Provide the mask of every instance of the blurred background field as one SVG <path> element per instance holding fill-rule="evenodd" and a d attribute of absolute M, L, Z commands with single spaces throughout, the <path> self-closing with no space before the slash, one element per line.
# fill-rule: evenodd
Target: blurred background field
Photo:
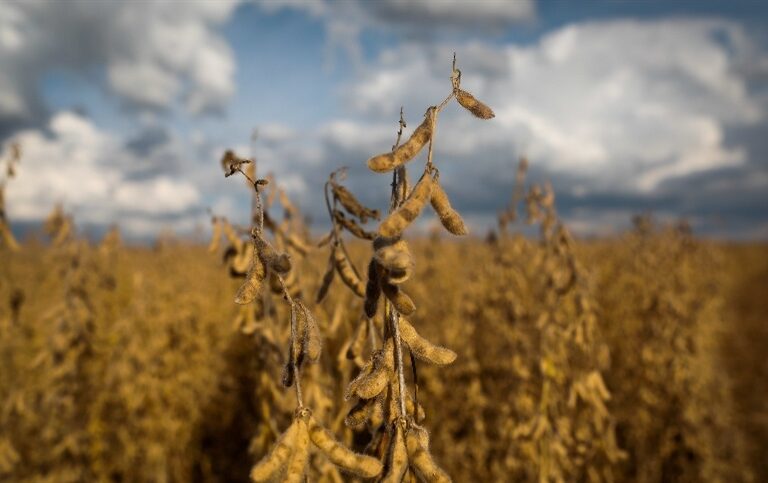
<path fill-rule="evenodd" d="M 0 476 L 9 481 L 246 481 L 250 465 L 265 451 L 293 410 L 290 392 L 266 405 L 264 379 L 279 380 L 281 352 L 273 352 L 259 331 L 246 336 L 235 324 L 238 309 L 231 301 L 239 283 L 229 278 L 219 253 L 210 253 L 202 246 L 170 240 L 152 247 L 126 247 L 111 239 L 96 247 L 75 239 L 55 248 L 29 243 L 18 253 L 3 252 L 0 267 L 0 419 Z M 617 445 L 627 455 L 611 465 L 616 481 L 763 481 L 768 475 L 763 455 L 768 441 L 768 366 L 765 361 L 768 272 L 768 247 L 762 244 L 729 244 L 699 240 L 677 229 L 642 226 L 617 238 L 575 243 L 578 262 L 586 268 L 600 336 L 608 348 L 600 364 L 611 399 L 605 404 L 615 418 Z M 424 238 L 412 241 L 418 264 L 414 283 L 406 286 L 420 307 L 413 320 L 425 336 L 458 352 L 458 361 L 439 374 L 425 367 L 419 384 L 436 457 L 456 481 L 509 481 L 530 479 L 540 463 L 526 450 L 529 439 L 519 431 L 541 398 L 538 385 L 542 347 L 533 335 L 546 291 L 536 259 L 543 249 L 536 240 L 513 237 L 495 241 Z M 332 290 L 327 299 L 313 309 L 326 337 L 322 369 L 309 372 L 307 384 L 323 389 L 326 423 L 352 444 L 354 439 L 337 418 L 350 407 L 339 396 L 352 363 L 344 357 L 343 344 L 353 331 L 360 309 L 348 290 Z M 323 256 L 313 253 L 301 262 L 302 290 L 311 300 L 323 270 Z M 359 266 L 368 247 L 353 244 L 353 256 Z M 267 314 L 264 324 L 284 325 L 285 319 Z"/>
<path fill-rule="evenodd" d="M 342 181 L 359 202 L 384 214 L 408 183 L 404 169 L 395 178 L 368 170 L 366 159 L 390 149 L 399 126 L 408 140 L 427 107 L 466 91 L 488 104 L 468 115 L 461 102 L 442 104 L 439 130 L 431 126 L 429 145 L 409 167 L 427 163 L 472 235 L 462 238 L 444 236 L 432 213 L 412 222 L 403 288 L 418 308 L 410 320 L 425 339 L 457 352 L 456 362 L 440 368 L 406 358 L 409 416 L 432 433 L 428 453 L 457 481 L 624 482 L 768 482 L 768 324 L 768 3 L 749 0 L 615 1 L 504 0 L 462 1 L 432 0 L 188 0 L 182 1 L 0 0 L 0 482 L 242 482 L 294 419 L 294 394 L 280 385 L 290 334 L 286 292 L 306 304 L 318 320 L 324 341 L 321 360 L 304 368 L 305 400 L 316 418 L 348 447 L 385 459 L 389 425 L 360 420 L 355 431 L 345 424 L 354 402 L 343 399 L 348 384 L 385 345 L 383 323 L 361 317 L 363 302 L 336 278 L 325 300 L 316 301 L 321 285 L 343 263 L 329 256 L 328 227 L 365 217 L 327 207 L 329 185 Z M 221 174 L 237 174 L 233 163 L 265 179 L 266 237 L 295 265 L 282 282 L 271 274 L 254 302 L 239 307 L 233 300 L 254 259 L 249 233 L 258 220 L 251 188 Z M 345 234 L 359 294 L 364 292 L 371 245 Z M 356 481 L 312 450 L 307 481 Z M 361 238 L 374 239 L 370 223 Z"/>

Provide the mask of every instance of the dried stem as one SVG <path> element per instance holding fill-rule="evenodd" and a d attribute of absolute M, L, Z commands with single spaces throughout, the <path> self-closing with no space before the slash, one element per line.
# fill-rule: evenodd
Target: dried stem
<path fill-rule="evenodd" d="M 406 413 L 405 396 L 406 389 L 403 366 L 402 346 L 400 336 L 399 315 L 394 306 L 390 303 L 385 303 L 385 316 L 389 324 L 389 331 L 394 340 L 395 360 L 395 369 L 397 373 L 399 391 L 398 409 L 399 407 L 400 417 L 405 417 Z M 398 174 L 403 177 L 405 176 L 405 167 L 401 169 L 396 169 L 393 174 L 392 190 L 390 206 L 390 214 L 404 201 L 407 193 L 399 193 L 398 185 L 405 180 L 399 179 Z M 401 138 L 403 129 L 406 125 L 404 120 L 402 107 L 401 107 L 399 124 L 399 128 L 396 141 L 392 148 L 393 152 L 399 145 Z"/>
<path fill-rule="evenodd" d="M 402 345 L 400 337 L 399 319 L 399 315 L 396 309 L 390 304 L 389 317 L 391 333 L 394 341 L 395 357 L 395 368 L 398 376 L 399 394 L 399 402 L 400 416 L 404 417 L 406 415 L 405 394 L 406 388 L 404 375 L 402 349 Z"/>

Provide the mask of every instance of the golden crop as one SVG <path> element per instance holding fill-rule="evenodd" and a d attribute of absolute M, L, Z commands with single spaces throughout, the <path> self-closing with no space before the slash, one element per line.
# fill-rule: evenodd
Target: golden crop
<path fill-rule="evenodd" d="M 96 247 L 79 238 L 72 218 L 56 207 L 46 225 L 52 244 L 16 243 L 1 209 L 0 280 L 0 481 L 43 482 L 391 481 L 396 482 L 766 481 L 768 473 L 764 455 L 768 439 L 768 370 L 765 363 L 768 268 L 768 247 L 713 243 L 693 237 L 685 225 L 664 227 L 639 217 L 632 231 L 610 240 L 575 241 L 558 215 L 551 185 L 525 187 L 526 159 L 519 165 L 511 203 L 499 216 L 499 230 L 490 238 L 464 237 L 468 230 L 442 187 L 432 149 L 441 108 L 454 99 L 479 119 L 492 119 L 493 111 L 460 87 L 460 72 L 453 66 L 451 92 L 401 146 L 403 118 L 392 150 L 367 161 L 372 171 L 391 173 L 392 197 L 386 214 L 360 204 L 340 171 L 330 174 L 324 193 L 332 228 L 328 235 L 314 242 L 300 214 L 273 177 L 257 178 L 256 163 L 227 150 L 221 162 L 226 176 L 245 176 L 252 196 L 252 216 L 247 227 L 212 214 L 213 238 L 208 247 L 166 239 L 153 248 L 123 246 L 115 228 Z M 407 237 L 408 227 L 419 217 L 433 217 L 447 232 L 429 237 Z M 528 222 L 539 227 L 537 238 L 516 235 L 517 205 L 524 200 Z M 411 186 L 405 169 L 429 143 L 420 180 Z"/>

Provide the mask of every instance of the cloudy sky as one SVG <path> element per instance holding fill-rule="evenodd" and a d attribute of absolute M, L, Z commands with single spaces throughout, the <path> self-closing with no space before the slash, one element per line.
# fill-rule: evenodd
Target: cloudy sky
<path fill-rule="evenodd" d="M 768 239 L 768 7 L 760 1 L 540 1 L 380 0 L 372 2 L 308 0 L 148 2 L 0 0 L 0 143 L 21 142 L 24 153 L 19 176 L 7 185 L 8 214 L 18 231 L 35 224 L 59 201 L 84 229 L 96 230 L 116 221 L 128 236 L 147 239 L 166 226 L 187 234 L 207 222 L 206 207 L 237 220 L 246 220 L 249 195 L 243 184 L 223 177 L 217 161 L 228 146 L 245 156 L 256 155 L 262 174 L 270 170 L 320 229 L 323 222 L 322 186 L 330 170 L 349 166 L 349 186 L 372 206 L 386 206 L 388 177 L 367 172 L 366 159 L 391 147 L 401 105 L 411 128 L 417 126 L 426 107 L 440 101 L 450 90 L 451 53 L 456 52 L 463 86 L 493 107 L 497 117 L 491 121 L 478 121 L 454 105 L 442 112 L 434 154 L 448 193 L 476 233 L 484 234 L 510 196 L 517 157 L 529 156 L 533 181 L 553 181 L 561 214 L 580 234 L 606 234 L 626 228 L 633 213 L 652 212 L 662 219 L 686 217 L 700 234 L 741 239 Z"/>

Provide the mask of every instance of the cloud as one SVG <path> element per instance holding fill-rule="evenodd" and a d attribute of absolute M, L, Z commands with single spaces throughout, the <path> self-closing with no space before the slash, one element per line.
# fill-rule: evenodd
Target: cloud
<path fill-rule="evenodd" d="M 159 110 L 169 109 L 180 101 L 190 113 L 196 114 L 222 109 L 234 92 L 234 62 L 231 50 L 217 30 L 227 19 L 236 5 L 236 1 L 186 1 L 180 9 L 178 2 L 169 1 L 149 2 L 132 2 L 76 0 L 57 2 L 39 0 L 11 1 L 0 3 L 0 110 L 0 137 L 17 125 L 32 125 L 43 120 L 47 110 L 38 87 L 42 77 L 48 72 L 60 70 L 90 75 L 95 79 L 101 79 L 100 68 L 105 73 L 106 87 L 131 108 Z"/>
<path fill-rule="evenodd" d="M 200 191 L 189 181 L 168 173 L 144 179 L 132 179 L 127 176 L 132 165 L 140 164 L 140 160 L 121 140 L 106 132 L 100 130 L 89 120 L 71 112 L 61 112 L 52 117 L 46 133 L 36 130 L 21 131 L 16 137 L 23 149 L 22 161 L 17 178 L 8 183 L 7 192 L 9 217 L 13 221 L 23 222 L 41 220 L 56 202 L 63 202 L 66 209 L 74 213 L 78 224 L 107 225 L 117 220 L 131 235 L 145 236 L 150 233 L 131 231 L 133 227 L 169 225 L 176 227 L 187 224 L 201 200 Z"/>
<path fill-rule="evenodd" d="M 755 86 L 756 66 L 766 65 L 768 54 L 742 25 L 724 20 L 676 20 L 648 21 L 621 20 L 568 25 L 543 36 L 538 43 L 523 46 L 490 44 L 472 41 L 457 44 L 408 42 L 383 50 L 374 61 L 364 64 L 355 78 L 342 87 L 349 115 L 329 121 L 303 137 L 304 145 L 316 146 L 315 161 L 304 179 L 323 179 L 332 168 L 350 164 L 350 184 L 371 204 L 382 207 L 387 197 L 381 177 L 365 173 L 364 162 L 370 155 L 387 150 L 393 141 L 399 107 L 404 106 L 410 130 L 419 124 L 426 106 L 439 102 L 450 90 L 449 76 L 452 53 L 456 49 L 463 74 L 462 85 L 494 108 L 497 116 L 491 121 L 478 121 L 454 104 L 442 111 L 436 138 L 435 158 L 452 201 L 471 218 L 486 219 L 508 201 L 514 175 L 514 162 L 520 154 L 530 156 L 533 180 L 553 179 L 563 214 L 578 221 L 580 232 L 600 231 L 637 211 L 654 210 L 665 216 L 681 215 L 690 217 L 710 232 L 718 229 L 711 221 L 720 211 L 743 210 L 729 205 L 735 191 L 749 192 L 749 200 L 768 202 L 753 173 L 766 171 L 766 149 L 755 144 L 761 141 L 734 136 L 739 130 L 766 131 L 766 99 Z M 735 224 L 753 224 L 754 217 L 731 215 Z M 728 172 L 724 188 L 709 187 Z M 275 159 L 294 159 L 281 154 L 277 145 L 271 155 Z M 709 179 L 706 188 L 691 181 Z M 321 218 L 323 208 L 309 204 Z M 590 213 L 596 221 L 588 224 Z"/>
<path fill-rule="evenodd" d="M 481 32 L 485 35 L 503 33 L 505 28 L 534 19 L 536 13 L 535 0 L 484 0 L 480 2 L 469 2 L 461 0 L 423 0 L 416 2 L 405 0 L 379 0 L 375 1 L 355 0 L 340 1 L 326 0 L 254 0 L 264 11 L 271 13 L 284 9 L 300 11 L 323 22 L 326 29 L 328 60 L 333 64 L 335 51 L 340 50 L 357 65 L 362 65 L 363 59 L 362 34 L 372 32 L 397 35 L 412 39 L 430 40 L 447 35 L 466 35 Z"/>
<path fill-rule="evenodd" d="M 368 156 L 388 150 L 394 141 L 400 106 L 404 106 L 409 132 L 419 124 L 426 108 L 448 94 L 451 57 L 456 50 L 464 87 L 492 106 L 498 115 L 491 121 L 478 121 L 453 103 L 441 113 L 434 154 L 446 191 L 477 234 L 482 234 L 509 199 L 516 157 L 524 153 L 531 159 L 531 180 L 552 179 L 558 194 L 558 209 L 582 233 L 605 233 L 637 211 L 654 210 L 666 217 L 681 213 L 712 234 L 723 229 L 715 219 L 724 216 L 743 233 L 764 233 L 767 217 L 751 208 L 767 202 L 766 91 L 759 91 L 768 73 L 768 53 L 745 27 L 727 20 L 624 20 L 573 24 L 551 31 L 535 43 L 522 45 L 438 38 L 429 43 L 414 37 L 381 50 L 373 59 L 363 59 L 349 81 L 338 88 L 346 111 L 304 132 L 282 124 L 261 125 L 255 149 L 260 175 L 271 171 L 316 223 L 327 219 L 321 188 L 331 170 L 349 165 L 348 186 L 370 207 L 387 206 L 389 176 L 371 174 L 364 165 Z M 0 70 L 0 139 L 4 122 L 45 111 L 33 81 L 47 68 L 83 69 L 100 59 L 109 88 L 134 108 L 167 109 L 181 101 L 191 113 L 222 105 L 231 93 L 234 60 L 216 30 L 231 13 L 231 4 L 195 3 L 188 11 L 178 12 L 167 4 L 89 4 L 72 3 L 73 14 L 58 3 L 0 3 L 0 58 L 13 68 Z M 21 177 L 8 185 L 11 220 L 39 220 L 60 199 L 75 211 L 77 221 L 105 224 L 119 218 L 133 230 L 146 234 L 166 223 L 189 229 L 200 206 L 212 206 L 234 219 L 246 220 L 250 195 L 241 183 L 223 179 L 215 161 L 228 146 L 248 157 L 247 139 L 238 147 L 193 128 L 184 140 L 161 116 L 147 116 L 138 131 L 120 135 L 102 130 L 93 121 L 69 111 L 53 115 L 44 132 L 28 129 L 19 134 L 25 151 Z M 434 2 L 403 10 L 399 3 L 335 3 L 291 0 L 263 4 L 267 11 L 292 6 L 340 27 L 328 35 L 357 37 L 361 29 L 406 32 L 425 22 L 446 22 L 454 29 L 476 29 L 491 17 L 504 25 L 534 16 L 533 4 L 527 13 L 493 11 L 500 3 L 484 3 L 470 12 L 461 3 Z M 413 161 L 412 177 L 424 161 Z"/>
<path fill-rule="evenodd" d="M 531 0 L 489 0 L 481 2 L 468 2 L 460 0 L 426 0 L 419 2 L 414 2 L 406 0 L 387 0 L 375 2 L 366 2 L 365 6 L 375 18 L 379 22 L 420 29 L 426 26 L 438 25 L 442 27 L 477 28 L 501 28 L 518 22 L 532 19 L 535 14 L 535 3 Z"/>
<path fill-rule="evenodd" d="M 520 148 L 535 160 L 554 170 L 579 173 L 594 183 L 610 183 L 633 189 L 651 190 L 667 178 L 744 162 L 744 152 L 725 144 L 725 128 L 731 125 L 748 125 L 763 121 L 764 107 L 749 91 L 738 69 L 738 52 L 730 52 L 716 37 L 723 36 L 737 46 L 748 42 L 747 34 L 737 25 L 722 21 L 663 21 L 651 22 L 619 21 L 572 25 L 551 33 L 532 46 L 485 47 L 476 43 L 457 49 L 466 87 L 493 106 L 497 115 L 492 127 L 462 119 L 450 112 L 444 116 L 447 131 L 459 129 L 464 135 L 452 138 L 454 151 L 469 153 L 478 147 L 474 140 L 499 127 L 497 138 L 484 140 L 500 147 L 509 146 L 510 132 Z M 445 92 L 452 48 L 440 45 L 428 49 L 414 44 L 385 51 L 376 63 L 367 66 L 360 80 L 348 87 L 351 108 L 370 115 L 379 112 L 392 116 L 399 106 L 423 106 L 435 101 L 435 93 Z M 475 70 L 477 63 L 497 66 L 497 74 Z"/>
<path fill-rule="evenodd" d="M 518 22 L 531 20 L 535 15 L 535 2 L 531 0 L 486 0 L 482 2 L 467 2 L 460 0 L 423 0 L 419 2 L 404 0 L 379 0 L 375 2 L 364 1 L 294 0 L 263 0 L 257 2 L 265 11 L 272 12 L 287 8 L 303 11 L 312 16 L 331 22 L 344 20 L 346 24 L 352 21 L 358 24 L 357 30 L 376 28 L 422 30 L 427 26 L 432 29 L 458 28 L 465 29 L 505 27 Z"/>

